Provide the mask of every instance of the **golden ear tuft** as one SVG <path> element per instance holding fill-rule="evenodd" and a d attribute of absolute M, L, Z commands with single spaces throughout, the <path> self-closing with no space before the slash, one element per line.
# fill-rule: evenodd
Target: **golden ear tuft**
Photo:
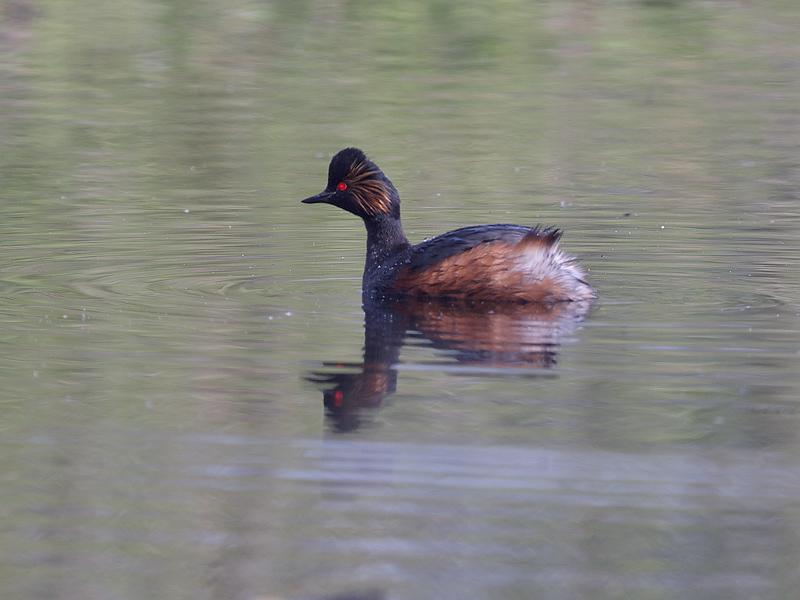
<path fill-rule="evenodd" d="M 350 187 L 350 193 L 362 211 L 371 216 L 379 214 L 388 214 L 391 210 L 391 200 L 389 191 L 383 181 L 379 176 L 380 171 L 367 161 L 363 160 L 352 165 L 347 177 Z"/>

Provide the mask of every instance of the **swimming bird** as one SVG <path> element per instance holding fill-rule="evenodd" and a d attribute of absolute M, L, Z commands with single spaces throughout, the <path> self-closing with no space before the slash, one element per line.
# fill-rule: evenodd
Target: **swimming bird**
<path fill-rule="evenodd" d="M 367 248 L 362 288 L 365 301 L 385 297 L 445 298 L 460 301 L 487 303 L 507 302 L 524 303 L 548 303 L 591 300 L 597 296 L 586 280 L 585 271 L 573 257 L 563 252 L 558 245 L 563 231 L 553 227 L 531 227 L 509 224 L 477 225 L 454 230 L 414 245 L 405 237 L 401 223 L 399 194 L 395 186 L 379 167 L 357 148 L 345 148 L 334 156 L 329 164 L 327 185 L 323 191 L 301 201 L 305 203 L 327 203 L 361 217 L 367 230 Z"/>

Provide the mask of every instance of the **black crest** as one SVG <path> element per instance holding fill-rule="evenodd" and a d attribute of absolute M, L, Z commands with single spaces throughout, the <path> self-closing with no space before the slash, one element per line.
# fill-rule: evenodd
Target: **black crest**
<path fill-rule="evenodd" d="M 357 148 L 352 147 L 341 150 L 332 158 L 329 166 L 328 179 L 328 189 L 334 189 L 339 182 L 346 180 L 348 176 L 354 168 L 360 165 L 369 165 L 373 171 L 380 172 L 380 169 L 369 160 L 363 151 Z"/>

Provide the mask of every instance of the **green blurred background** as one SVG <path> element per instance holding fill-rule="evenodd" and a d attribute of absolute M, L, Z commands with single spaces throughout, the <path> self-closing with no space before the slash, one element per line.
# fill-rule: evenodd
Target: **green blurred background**
<path fill-rule="evenodd" d="M 795 0 L 385 1 L 83 2 L 4 0 L 0 3 L 0 378 L 1 584 L 4 598 L 306 598 L 366 588 L 390 598 L 788 598 L 798 583 L 798 371 L 800 243 L 800 8 Z M 359 373 L 364 335 L 359 286 L 364 250 L 363 224 L 339 210 L 298 204 L 324 186 L 329 156 L 350 144 L 364 148 L 401 190 L 406 231 L 414 242 L 461 225 L 496 222 L 545 223 L 565 228 L 564 247 L 585 262 L 601 299 L 588 320 L 556 339 L 557 365 L 550 371 L 471 368 L 418 333 L 401 350 L 396 393 L 347 435 L 334 433 L 325 419 L 320 390 L 306 378 L 318 369 Z"/>

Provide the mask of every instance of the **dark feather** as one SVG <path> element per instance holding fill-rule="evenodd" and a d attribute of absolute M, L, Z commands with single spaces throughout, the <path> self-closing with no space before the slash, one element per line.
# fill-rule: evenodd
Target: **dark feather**
<path fill-rule="evenodd" d="M 532 241 L 549 245 L 555 244 L 563 233 L 555 228 L 529 227 L 507 224 L 493 224 L 467 227 L 455 230 L 423 242 L 413 248 L 408 267 L 413 271 L 426 268 L 443 260 L 471 249 L 480 244 L 498 241 L 509 244 L 525 243 Z"/>

